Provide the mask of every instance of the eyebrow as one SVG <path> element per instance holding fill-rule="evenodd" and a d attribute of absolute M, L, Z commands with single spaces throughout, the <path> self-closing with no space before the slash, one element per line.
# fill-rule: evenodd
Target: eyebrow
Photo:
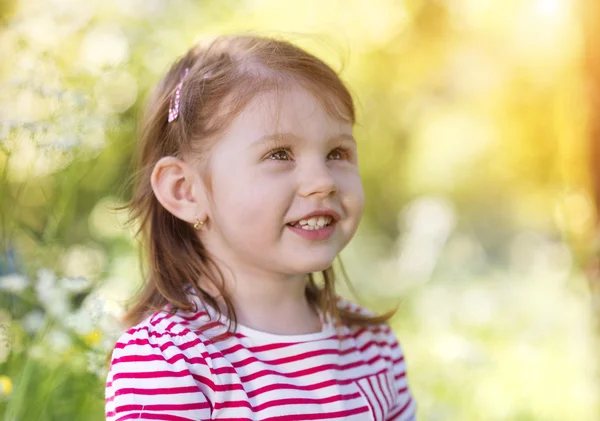
<path fill-rule="evenodd" d="M 268 144 L 272 142 L 278 143 L 288 139 L 295 141 L 302 141 L 302 138 L 295 135 L 295 134 L 288 132 L 278 132 L 263 136 L 256 141 L 251 144 L 250 147 L 254 147 L 260 145 Z M 329 137 L 326 141 L 328 143 L 336 141 L 348 140 L 356 144 L 356 141 L 352 135 L 345 133 L 340 133 Z"/>

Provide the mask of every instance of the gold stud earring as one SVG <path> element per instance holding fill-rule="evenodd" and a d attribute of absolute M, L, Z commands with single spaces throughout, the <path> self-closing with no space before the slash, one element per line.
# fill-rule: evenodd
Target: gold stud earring
<path fill-rule="evenodd" d="M 204 227 L 205 222 L 204 221 L 200 221 L 198 217 L 196 217 L 196 221 L 194 225 L 192 226 L 197 230 L 202 230 Z"/>

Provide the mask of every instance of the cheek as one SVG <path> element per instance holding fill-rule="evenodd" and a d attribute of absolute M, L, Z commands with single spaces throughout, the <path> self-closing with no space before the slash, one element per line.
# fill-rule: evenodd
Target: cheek
<path fill-rule="evenodd" d="M 277 182 L 276 178 L 254 173 L 250 171 L 228 171 L 221 175 L 221 182 L 217 184 L 215 194 L 219 215 L 227 216 L 228 220 L 222 222 L 229 225 L 234 224 L 245 231 L 258 230 L 264 230 L 267 224 L 279 223 L 286 210 L 286 193 L 289 189 L 281 182 Z"/>
<path fill-rule="evenodd" d="M 344 200 L 348 210 L 360 217 L 364 207 L 365 197 L 361 177 L 357 174 L 353 174 L 350 176 L 347 175 L 342 178 L 341 184 Z"/>

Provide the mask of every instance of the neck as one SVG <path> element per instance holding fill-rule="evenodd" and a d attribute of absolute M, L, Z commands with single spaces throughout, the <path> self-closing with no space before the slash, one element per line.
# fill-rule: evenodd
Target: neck
<path fill-rule="evenodd" d="M 317 314 L 308 302 L 305 293 L 307 281 L 305 274 L 283 280 L 273 280 L 264 282 L 259 286 L 256 278 L 250 282 L 239 280 L 232 295 L 232 303 L 235 309 L 238 322 L 242 325 L 257 330 L 275 334 L 285 334 L 289 335 L 313 333 L 321 330 L 321 323 Z"/>
<path fill-rule="evenodd" d="M 238 323 L 249 328 L 273 334 L 289 335 L 314 333 L 321 331 L 322 325 L 319 317 L 306 298 L 305 291 L 308 281 L 307 274 L 280 274 L 268 273 L 254 269 L 236 267 L 234 273 L 230 270 L 222 271 L 226 278 L 225 287 L 236 314 L 236 318 Z M 221 311 L 224 315 L 228 316 L 224 302 L 221 298 L 219 302 Z"/>

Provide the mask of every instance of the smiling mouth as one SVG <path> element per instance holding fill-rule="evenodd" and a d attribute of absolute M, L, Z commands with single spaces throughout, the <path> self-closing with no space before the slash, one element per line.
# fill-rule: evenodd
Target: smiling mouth
<path fill-rule="evenodd" d="M 327 240 L 334 235 L 336 228 L 336 221 L 330 221 L 328 225 L 311 226 L 307 224 L 302 225 L 297 223 L 295 224 L 285 224 L 293 232 L 305 239 L 313 241 L 323 241 Z M 297 227 L 298 224 L 301 227 Z"/>
<path fill-rule="evenodd" d="M 312 231 L 322 229 L 328 227 L 336 222 L 329 216 L 324 216 L 326 217 L 312 218 L 305 220 L 301 220 L 294 223 L 290 223 L 286 225 L 296 228 L 301 229 L 308 231 Z"/>

